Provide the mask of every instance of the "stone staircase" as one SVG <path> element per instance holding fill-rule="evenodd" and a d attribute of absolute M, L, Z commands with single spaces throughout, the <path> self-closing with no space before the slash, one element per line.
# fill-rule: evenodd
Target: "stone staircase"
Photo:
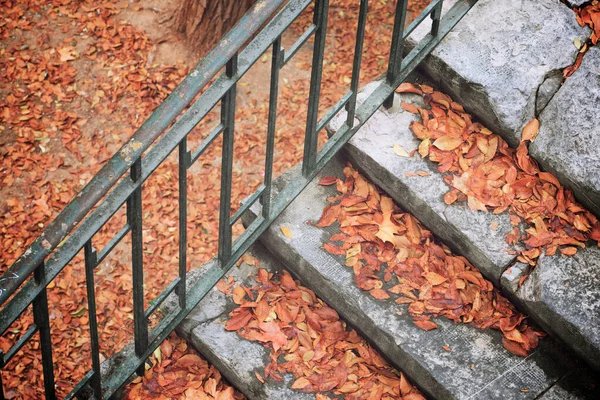
<path fill-rule="evenodd" d="M 508 215 L 472 211 L 464 204 L 446 205 L 442 196 L 449 190 L 435 164 L 418 156 L 398 157 L 391 148 L 395 143 L 410 151 L 420 144 L 408 127 L 417 117 L 401 108 L 401 101 L 421 105 L 421 96 L 396 93 L 393 108 L 376 111 L 345 148 L 294 201 L 251 250 L 263 268 L 274 271 L 286 268 L 338 312 L 344 320 L 372 343 L 390 363 L 407 374 L 429 399 L 599 399 L 600 391 L 600 249 L 592 242 L 572 257 L 542 255 L 535 269 L 519 288 L 519 281 L 530 270 L 509 253 L 504 237 L 512 228 Z M 577 25 L 572 10 L 557 0 L 507 1 L 480 0 L 421 66 L 427 80 L 465 106 L 466 110 L 513 146 L 518 145 L 523 126 L 536 116 L 541 122 L 540 132 L 528 149 L 544 170 L 552 172 L 562 184 L 572 189 L 579 201 L 600 217 L 600 49 L 590 48 L 578 70 L 564 82 L 561 70 L 574 62 L 577 52 L 573 39 L 584 42 L 590 31 Z M 347 160 L 457 253 L 464 256 L 517 306 L 549 334 L 527 358 L 513 355 L 502 346 L 500 331 L 478 329 L 441 318 L 434 320 L 440 328 L 427 332 L 416 327 L 403 304 L 378 300 L 356 287 L 352 269 L 345 266 L 345 257 L 331 255 L 321 247 L 334 231 L 307 223 L 318 221 L 329 197 L 337 193 L 335 187 L 317 185 L 322 176 L 340 176 Z M 289 388 L 294 378 L 286 375 L 284 382 L 260 382 L 254 374 L 269 362 L 267 349 L 223 328 L 234 303 L 215 288 L 177 330 L 194 344 L 222 373 L 250 399 L 312 399 L 316 397 Z M 255 267 L 244 264 L 229 271 L 238 283 L 254 284 L 252 277 Z M 296 168 L 275 181 L 275 191 L 300 173 Z M 342 114 L 333 119 L 328 128 L 333 133 L 345 119 Z M 261 211 L 258 205 L 243 217 L 246 225 Z M 375 81 L 359 94 L 359 103 L 377 85 Z M 190 280 L 201 279 L 200 270 L 190 273 Z M 279 227 L 285 226 L 293 233 L 288 238 Z M 405 174 L 425 170 L 425 175 Z M 165 307 L 175 307 L 174 302 L 166 302 Z"/>

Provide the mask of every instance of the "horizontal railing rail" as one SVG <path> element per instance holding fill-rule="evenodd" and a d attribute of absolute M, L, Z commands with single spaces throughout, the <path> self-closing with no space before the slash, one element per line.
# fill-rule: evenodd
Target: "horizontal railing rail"
<path fill-rule="evenodd" d="M 315 0 L 313 22 L 287 51 L 282 47 L 281 36 L 313 0 L 259 0 L 204 59 L 194 68 L 130 139 L 89 182 L 0 279 L 0 333 L 5 333 L 30 305 L 33 309 L 34 323 L 5 354 L 0 353 L 0 367 L 4 367 L 36 333 L 40 334 L 43 373 L 46 398 L 55 398 L 54 365 L 46 287 L 83 249 L 89 314 L 92 368 L 70 393 L 69 399 L 90 390 L 97 399 L 113 396 L 134 372 L 143 373 L 145 361 L 167 336 L 187 315 L 374 112 L 382 105 L 391 106 L 395 89 L 417 66 L 478 0 L 459 0 L 441 18 L 442 0 L 434 0 L 408 28 L 404 29 L 408 0 L 399 0 L 397 4 L 387 74 L 375 91 L 358 106 L 357 99 L 360 69 L 368 11 L 368 0 L 360 0 L 353 65 L 349 91 L 319 120 L 319 101 L 325 46 L 329 0 Z M 148 309 L 144 309 L 142 214 L 142 185 L 176 148 L 179 155 L 179 258 L 178 275 L 154 301 Z M 234 215 L 230 215 L 237 82 L 270 47 L 272 52 L 264 182 L 245 202 Z M 312 36 L 314 45 L 301 175 L 273 197 L 271 192 L 280 70 Z M 94 270 L 127 234 L 131 234 L 131 246 L 133 285 L 134 343 L 119 354 L 119 368 L 103 369 L 101 364 L 95 300 Z M 186 281 L 187 251 L 187 171 L 220 136 L 222 140 L 218 251 L 216 260 L 205 268 L 201 279 L 190 288 Z M 219 102 L 221 119 L 217 126 L 192 153 L 188 148 L 188 135 Z M 126 223 L 99 252 L 93 247 L 93 238 L 124 204 L 127 212 Z M 336 114 L 345 108 L 348 114 L 346 124 L 328 140 L 321 150 L 317 150 L 318 134 Z M 263 211 L 234 242 L 231 228 L 247 209 L 259 200 Z M 180 307 L 149 329 L 148 319 L 168 296 L 175 292 Z M 409 35 L 428 15 L 433 19 L 430 32 L 405 55 L 404 44 Z"/>

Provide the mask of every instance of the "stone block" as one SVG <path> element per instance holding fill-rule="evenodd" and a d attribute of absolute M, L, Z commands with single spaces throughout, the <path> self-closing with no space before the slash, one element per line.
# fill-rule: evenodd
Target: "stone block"
<path fill-rule="evenodd" d="M 545 170 L 554 173 L 561 182 L 572 189 L 579 201 L 600 217 L 600 72 L 600 48 L 592 47 L 584 56 L 580 67 L 572 76 L 568 78 L 541 114 L 539 134 L 530 146 L 530 152 Z"/>
<path fill-rule="evenodd" d="M 594 243 L 589 246 L 579 250 L 574 257 L 565 257 L 561 255 L 550 256 L 542 255 L 536 266 L 520 288 L 516 284 L 527 269 L 521 263 L 514 266 L 502 277 L 502 285 L 508 292 L 513 294 L 524 309 L 547 331 L 557 336 L 591 365 L 600 371 L 600 250 Z"/>

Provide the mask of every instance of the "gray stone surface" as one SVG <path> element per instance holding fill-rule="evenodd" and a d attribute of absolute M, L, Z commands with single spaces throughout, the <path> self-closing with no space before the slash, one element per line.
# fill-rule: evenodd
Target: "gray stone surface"
<path fill-rule="evenodd" d="M 477 116 L 488 128 L 501 135 L 514 147 L 518 144 L 522 127 L 536 115 L 536 102 L 541 108 L 558 88 L 556 78 L 560 71 L 574 62 L 578 51 L 573 40 L 578 37 L 583 44 L 591 31 L 578 25 L 572 10 L 558 0 L 479 0 L 470 11 L 434 50 L 421 66 L 443 90 Z M 427 30 L 423 27 L 414 33 L 416 39 L 423 36 Z"/>
<path fill-rule="evenodd" d="M 592 47 L 584 56 L 581 66 L 564 84 L 552 99 L 541 115 L 541 125 L 539 134 L 530 146 L 530 152 L 545 170 L 553 172 L 563 184 L 572 188 L 578 199 L 597 215 L 600 215 L 600 48 Z"/>
<path fill-rule="evenodd" d="M 397 144 L 403 147 L 409 153 L 418 147 L 420 142 L 409 128 L 411 122 L 421 119 L 401 108 L 401 101 L 417 104 L 421 102 L 421 97 L 416 95 L 396 95 L 393 107 L 388 110 L 383 108 L 377 111 L 355 135 L 345 148 L 345 152 L 351 162 L 393 198 L 402 207 L 417 216 L 419 220 L 453 249 L 470 260 L 489 279 L 498 284 L 501 275 L 515 257 L 507 252 L 509 247 L 505 240 L 505 235 L 512 230 L 508 214 L 495 215 L 491 213 L 470 210 L 465 202 L 447 206 L 442 197 L 450 188 L 444 181 L 435 164 L 422 158 L 417 152 L 411 157 L 401 157 L 394 153 L 392 145 Z M 332 120 L 329 129 L 333 131 L 337 130 L 345 120 L 345 111 Z M 363 101 L 378 84 L 372 83 L 359 93 L 358 102 Z M 405 172 L 426 171 L 430 176 L 406 176 Z"/>
<path fill-rule="evenodd" d="M 326 203 L 326 198 L 335 192 L 334 187 L 325 187 L 315 184 L 322 176 L 331 175 L 341 176 L 342 160 L 335 158 L 324 170 L 300 195 L 262 236 L 261 240 L 293 272 L 325 301 L 332 306 L 351 324 L 380 349 L 393 364 L 407 373 L 432 399 L 534 399 L 549 388 L 573 366 L 570 360 L 555 342 L 548 338 L 526 359 L 511 354 L 503 348 L 499 331 L 479 330 L 463 324 L 454 324 L 445 319 L 438 319 L 439 329 L 427 332 L 416 327 L 407 313 L 407 308 L 391 301 L 379 301 L 357 288 L 354 282 L 352 269 L 345 267 L 343 257 L 331 255 L 320 247 L 335 229 L 322 229 L 306 222 L 318 220 Z M 292 237 L 288 238 L 281 233 L 280 226 L 285 226 L 290 229 Z M 295 179 L 295 172 L 284 176 L 277 184 Z M 246 224 L 250 222 L 251 216 L 247 215 L 243 218 Z M 252 213 L 259 213 L 259 205 L 254 206 Z M 444 350 L 442 346 L 449 346 L 451 351 Z"/>
<path fill-rule="evenodd" d="M 579 250 L 574 257 L 565 257 L 558 255 L 550 257 L 542 255 L 533 271 L 520 288 L 514 285 L 520 278 L 518 272 L 522 266 L 518 264 L 512 267 L 510 277 L 506 273 L 502 280 L 503 287 L 518 298 L 519 302 L 534 319 L 549 332 L 553 333 L 561 339 L 594 367 L 600 370 L 600 250 L 594 243 L 583 249 Z"/>
<path fill-rule="evenodd" d="M 268 379 L 265 384 L 260 383 L 255 375 L 255 371 L 262 373 L 264 367 L 269 363 L 268 350 L 260 344 L 248 341 L 238 336 L 236 332 L 230 332 L 223 329 L 228 314 L 235 306 L 232 301 L 215 287 L 199 304 L 178 327 L 177 332 L 183 337 L 194 345 L 208 361 L 215 365 L 231 384 L 241 391 L 251 400 L 275 399 L 302 400 L 314 399 L 314 396 L 289 389 L 294 378 L 289 374 L 284 377 L 284 382 L 279 383 Z M 233 276 L 237 283 L 256 284 L 253 278 L 257 268 L 243 263 L 240 267 L 233 267 L 226 276 Z M 280 269 L 280 264 L 267 252 L 259 245 L 251 247 L 250 253 L 260 259 L 260 267 L 273 271 Z M 163 312 L 168 312 L 177 308 L 177 299 L 171 295 L 161 307 Z M 188 273 L 188 286 L 192 286 L 194 282 L 202 278 L 202 269 L 197 269 Z"/>

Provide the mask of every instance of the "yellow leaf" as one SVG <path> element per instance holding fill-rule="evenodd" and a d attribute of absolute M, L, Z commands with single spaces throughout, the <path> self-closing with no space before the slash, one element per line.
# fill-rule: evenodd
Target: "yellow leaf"
<path fill-rule="evenodd" d="M 429 138 L 428 138 L 424 140 L 419 144 L 418 151 L 422 158 L 428 157 L 431 144 L 431 142 Z"/>
<path fill-rule="evenodd" d="M 439 138 L 434 141 L 433 145 L 439 149 L 445 151 L 450 151 L 455 149 L 460 146 L 463 142 L 462 138 L 454 136 L 444 136 Z"/>
<path fill-rule="evenodd" d="M 285 236 L 290 239 L 292 238 L 292 234 L 290 229 L 289 228 L 284 226 L 280 226 L 280 229 L 281 231 L 284 235 Z"/>
<path fill-rule="evenodd" d="M 410 157 L 409 153 L 400 145 L 398 144 L 393 144 L 393 150 L 396 155 L 403 157 Z"/>
<path fill-rule="evenodd" d="M 527 141 L 525 140 L 533 141 L 537 135 L 539 130 L 540 123 L 539 122 L 536 118 L 534 118 L 525 126 L 522 132 L 522 141 Z"/>

